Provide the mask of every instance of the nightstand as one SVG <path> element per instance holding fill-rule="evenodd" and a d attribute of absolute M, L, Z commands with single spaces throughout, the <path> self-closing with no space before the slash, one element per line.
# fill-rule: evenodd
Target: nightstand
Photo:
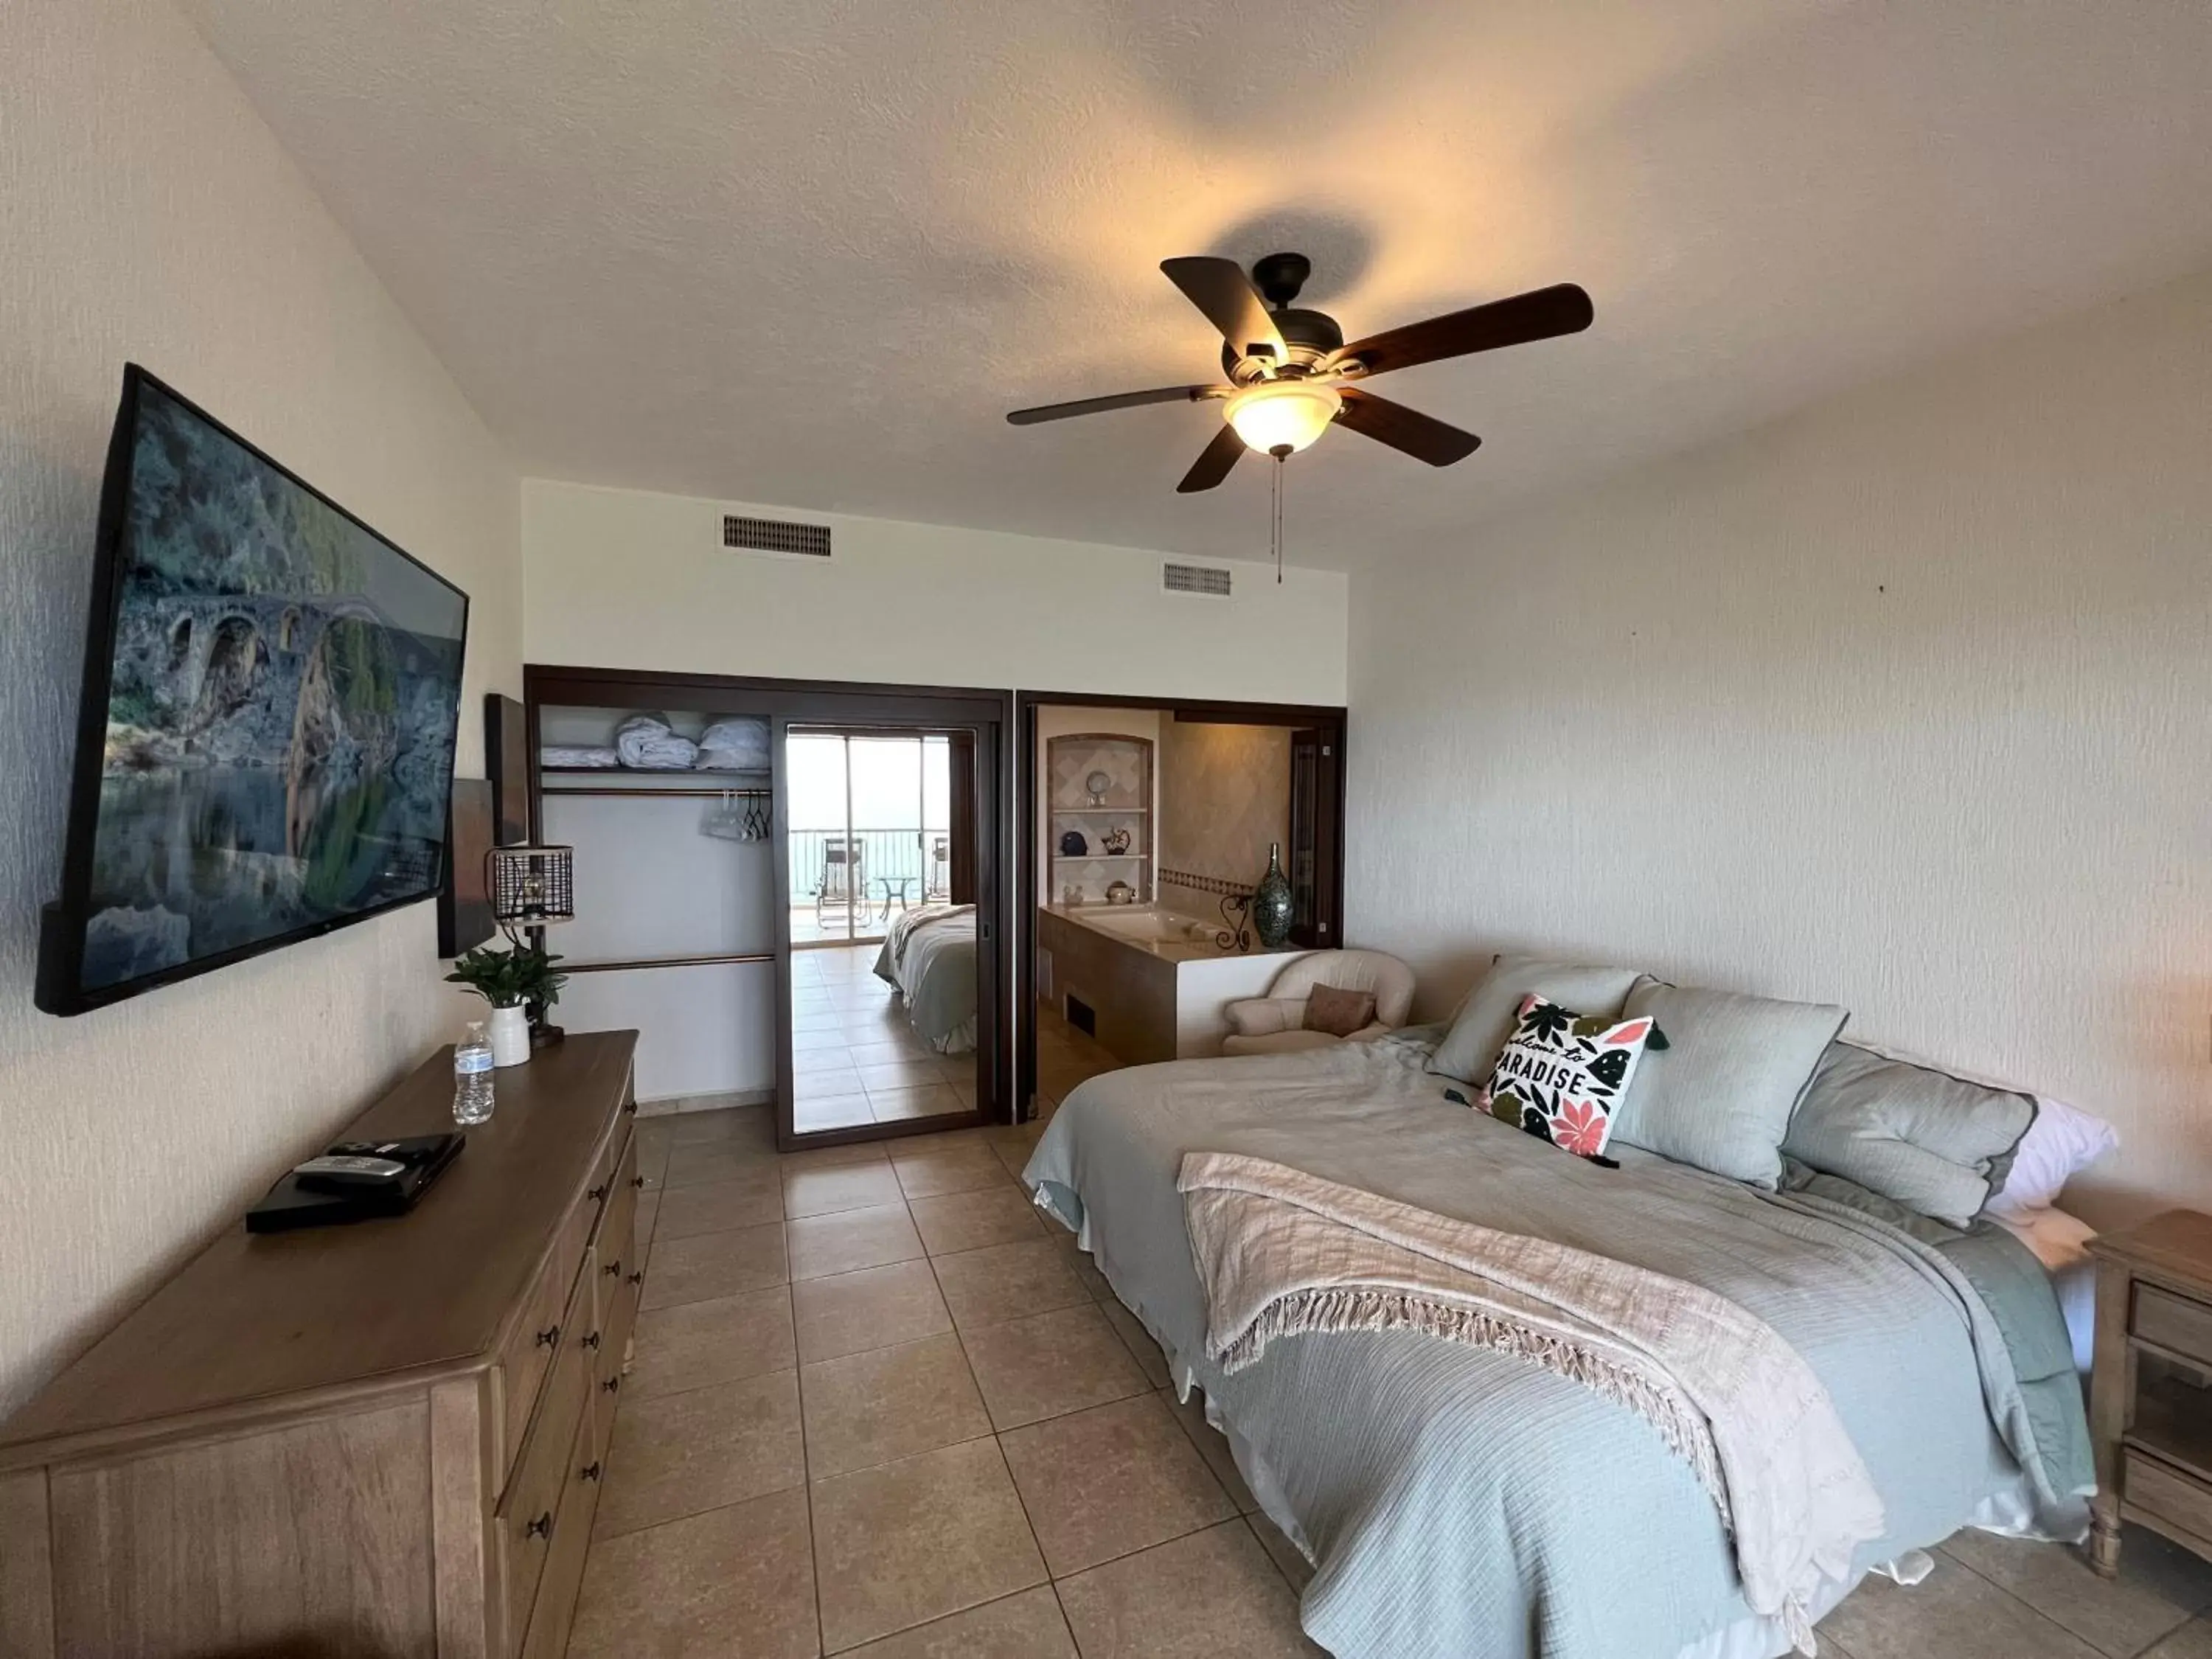
<path fill-rule="evenodd" d="M 2122 1522 L 2137 1522 L 2212 1561 L 2212 1216 L 2172 1210 L 2130 1231 L 2099 1236 L 2088 1247 L 2098 1263 L 2095 1345 L 2090 1422 L 2098 1480 L 2091 1552 L 2092 1566 L 2106 1577 L 2117 1574 Z"/>

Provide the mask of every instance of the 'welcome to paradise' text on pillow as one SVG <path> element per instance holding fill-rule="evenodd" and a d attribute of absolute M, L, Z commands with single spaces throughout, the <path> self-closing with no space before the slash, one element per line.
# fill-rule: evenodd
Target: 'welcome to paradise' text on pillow
<path fill-rule="evenodd" d="M 1655 1030 L 1651 1020 L 1643 1018 L 1609 1025 L 1602 1018 L 1585 1018 L 1532 993 L 1521 1004 L 1511 1034 L 1475 1104 L 1492 1115 L 1582 1157 L 1601 1157 L 1610 1139 L 1613 1115 Z"/>

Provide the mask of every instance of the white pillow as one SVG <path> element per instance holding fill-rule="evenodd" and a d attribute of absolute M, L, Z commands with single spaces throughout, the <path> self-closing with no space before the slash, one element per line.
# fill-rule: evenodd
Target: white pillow
<path fill-rule="evenodd" d="M 2019 1145 L 2002 1191 L 1988 1205 L 1990 1211 L 2022 1219 L 2054 1204 L 2067 1182 L 2118 1146 L 2118 1132 L 2106 1121 L 2063 1103 L 2039 1097 L 2037 1117 Z"/>

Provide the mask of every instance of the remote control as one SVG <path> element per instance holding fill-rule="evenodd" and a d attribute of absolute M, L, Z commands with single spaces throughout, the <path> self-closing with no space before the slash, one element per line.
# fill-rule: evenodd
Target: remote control
<path fill-rule="evenodd" d="M 387 1187 L 406 1173 L 407 1165 L 388 1158 L 350 1155 L 323 1155 L 306 1161 L 294 1168 L 294 1174 L 310 1184 L 339 1187 Z"/>

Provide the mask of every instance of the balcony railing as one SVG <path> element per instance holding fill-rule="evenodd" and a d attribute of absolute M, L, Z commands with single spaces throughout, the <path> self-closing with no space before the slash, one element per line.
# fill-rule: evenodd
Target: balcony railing
<path fill-rule="evenodd" d="M 849 838 L 858 846 L 858 894 L 865 902 L 880 907 L 884 900 L 884 879 L 888 878 L 894 897 L 902 890 L 908 904 L 946 896 L 950 872 L 949 859 L 933 856 L 941 845 L 949 854 L 950 835 L 944 830 L 906 828 L 897 829 L 855 828 Z M 789 897 L 793 905 L 815 902 L 826 878 L 830 901 L 842 906 L 846 901 L 848 875 L 844 864 L 830 865 L 826 853 L 833 843 L 842 849 L 848 839 L 842 829 L 795 829 L 789 832 Z"/>

